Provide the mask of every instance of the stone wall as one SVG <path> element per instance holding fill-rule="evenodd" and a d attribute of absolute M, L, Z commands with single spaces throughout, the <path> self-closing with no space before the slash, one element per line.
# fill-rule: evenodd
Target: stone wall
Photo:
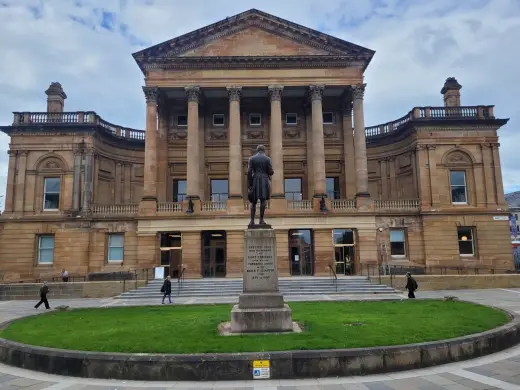
<path fill-rule="evenodd" d="M 132 290 L 136 288 L 136 280 L 132 281 L 114 281 L 92 282 L 56 283 L 48 283 L 49 289 L 48 298 L 50 302 L 54 299 L 79 298 L 103 298 L 116 296 L 124 292 Z M 42 284 L 32 283 L 15 283 L 11 284 L 0 284 L 0 301 L 13 300 L 39 300 L 39 290 Z M 137 287 L 141 287 L 146 285 L 146 280 L 137 280 Z"/>
<path fill-rule="evenodd" d="M 414 276 L 419 286 L 418 292 L 423 291 L 448 290 L 475 289 L 510 288 L 520 288 L 520 274 L 495 274 L 493 275 L 420 275 Z M 381 276 L 381 284 L 393 287 L 400 290 L 405 288 L 406 283 L 406 276 L 394 276 L 391 281 L 389 276 Z M 371 278 L 376 283 L 380 282 L 378 277 Z"/>

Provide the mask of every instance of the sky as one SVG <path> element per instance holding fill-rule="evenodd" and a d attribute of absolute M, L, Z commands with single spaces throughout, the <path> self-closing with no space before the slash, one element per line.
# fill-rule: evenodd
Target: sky
<path fill-rule="evenodd" d="M 52 81 L 60 81 L 66 93 L 65 111 L 95 111 L 109 122 L 129 127 L 145 129 L 145 101 L 141 87 L 144 82 L 142 74 L 132 57 L 132 53 L 252 8 L 260 10 L 377 51 L 366 72 L 365 124 L 369 126 L 394 120 L 404 115 L 415 106 L 443 106 L 441 89 L 447 77 L 456 77 L 462 86 L 461 105 L 495 105 L 495 116 L 512 119 L 499 131 L 501 159 L 505 192 L 520 190 L 520 165 L 518 161 L 520 134 L 517 130 L 520 124 L 520 0 L 510 0 L 240 0 L 0 0 L 0 50 L 3 54 L 0 63 L 0 124 L 11 125 L 14 111 L 46 111 L 46 89 Z M 9 138 L 2 133 L 0 137 L 0 196 L 4 194 L 7 172 Z"/>

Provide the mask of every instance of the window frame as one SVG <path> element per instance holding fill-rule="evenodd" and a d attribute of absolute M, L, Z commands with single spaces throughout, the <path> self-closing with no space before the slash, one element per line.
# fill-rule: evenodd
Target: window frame
<path fill-rule="evenodd" d="M 260 113 L 250 113 L 249 116 L 249 126 L 252 127 L 260 127 L 263 125 L 263 121 L 262 114 Z M 259 118 L 259 123 L 253 123 L 252 124 L 251 119 L 254 116 L 258 116 Z"/>
<path fill-rule="evenodd" d="M 285 125 L 288 126 L 297 126 L 298 122 L 298 114 L 296 113 L 286 113 L 285 116 Z M 292 116 L 293 114 L 295 119 L 294 123 L 289 123 L 287 119 L 289 117 L 287 116 Z"/>
<path fill-rule="evenodd" d="M 476 257 L 476 246 L 475 233 L 475 229 L 474 227 L 464 226 L 457 226 L 457 239 L 459 255 L 461 257 L 469 258 Z M 467 242 L 468 240 L 463 240 L 459 239 L 459 231 L 462 229 L 468 230 L 471 234 L 471 240 L 469 240 L 471 242 L 472 252 L 471 254 L 465 254 L 461 253 L 460 243 L 463 242 Z"/>
<path fill-rule="evenodd" d="M 454 205 L 469 205 L 468 192 L 467 174 L 466 170 L 460 169 L 450 169 L 449 172 L 450 192 L 450 196 L 451 204 Z M 465 197 L 465 202 L 454 202 L 453 195 L 453 188 L 456 187 L 464 187 L 465 193 L 464 191 Z M 462 172 L 464 175 L 464 185 L 456 185 L 452 184 L 452 176 L 451 178 L 453 172 Z"/>
<path fill-rule="evenodd" d="M 107 233 L 107 252 L 106 257 L 108 265 L 109 264 L 120 264 L 124 262 L 124 257 L 125 237 L 125 233 L 114 232 L 112 233 Z M 120 260 L 111 260 L 110 257 L 110 249 L 112 248 L 121 248 L 122 250 L 122 259 Z M 123 242 L 122 241 L 122 246 L 111 246 L 111 238 L 115 236 L 122 236 Z"/>
<path fill-rule="evenodd" d="M 390 228 L 389 231 L 389 240 L 390 252 L 390 256 L 395 259 L 402 259 L 407 258 L 408 254 L 407 241 L 407 229 L 405 228 Z M 403 233 L 403 244 L 404 254 L 392 254 L 392 236 L 391 232 L 393 231 L 402 231 Z M 398 241 L 393 241 L 396 242 Z"/>
<path fill-rule="evenodd" d="M 172 187 L 173 185 L 172 191 L 173 193 L 172 197 L 173 202 L 181 203 L 185 201 L 187 198 L 187 179 L 181 178 L 174 178 L 172 181 Z M 182 182 L 182 181 L 186 183 L 185 187 L 186 189 L 186 193 L 183 193 L 179 194 L 178 192 L 179 188 L 179 184 L 177 183 Z M 181 195 L 181 200 L 178 199 L 179 195 Z"/>
<path fill-rule="evenodd" d="M 226 202 L 229 198 L 229 179 L 227 178 L 221 178 L 217 177 L 215 178 L 210 178 L 209 188 L 210 192 L 210 200 L 213 202 Z M 213 193 L 213 189 L 212 184 L 213 181 L 226 181 L 227 183 L 227 191 L 226 193 L 222 193 L 218 192 L 219 193 Z M 214 195 L 218 195 L 218 200 L 214 200 L 213 197 Z M 226 195 L 226 199 L 221 199 L 221 195 Z"/>
<path fill-rule="evenodd" d="M 339 176 L 326 176 L 326 191 L 328 198 L 332 200 L 334 199 L 336 200 L 341 199 L 341 185 Z M 333 199 L 330 197 L 330 193 L 327 189 L 327 183 L 329 179 L 333 179 L 334 183 L 333 184 L 334 188 L 332 192 L 334 195 Z"/>
<path fill-rule="evenodd" d="M 214 113 L 212 116 L 212 126 L 215 127 L 225 127 L 226 122 L 225 119 L 225 114 L 221 113 Z M 221 124 L 217 124 L 215 123 L 215 119 L 216 117 L 220 117 L 222 118 L 222 122 Z"/>
<path fill-rule="evenodd" d="M 292 177 L 284 177 L 284 196 L 286 200 L 293 201 L 297 201 L 304 200 L 303 185 L 304 185 L 303 178 L 299 176 L 294 176 Z M 300 184 L 300 191 L 298 192 L 287 192 L 286 189 L 286 180 L 299 180 Z M 300 194 L 300 199 L 294 199 L 294 194 Z M 293 196 L 291 199 L 287 198 L 287 194 L 293 194 Z"/>
<path fill-rule="evenodd" d="M 60 210 L 61 194 L 61 177 L 57 176 L 44 176 L 43 179 L 43 183 L 42 210 L 45 211 L 55 212 Z M 58 195 L 58 203 L 57 208 L 47 208 L 45 207 L 46 201 L 46 195 L 47 193 L 46 188 L 47 180 L 50 179 L 57 179 L 59 183 L 59 190 L 57 193 L 55 192 L 50 192 L 50 194 L 56 194 Z"/>
<path fill-rule="evenodd" d="M 50 266 L 54 265 L 55 240 L 55 235 L 53 234 L 40 234 L 42 235 L 37 235 L 37 265 L 40 266 Z M 44 238 L 52 238 L 53 242 L 52 247 L 52 260 L 51 262 L 41 262 L 41 253 L 42 249 L 47 250 L 51 249 L 51 248 L 41 248 L 41 240 Z"/>
<path fill-rule="evenodd" d="M 188 125 L 188 115 L 186 114 L 177 114 L 176 119 L 176 123 L 177 127 L 186 128 Z M 179 121 L 179 117 L 186 117 L 186 124 L 180 124 Z"/>
<path fill-rule="evenodd" d="M 325 111 L 327 112 L 322 112 L 322 119 L 323 125 L 331 125 L 335 123 L 335 117 L 334 112 L 330 111 Z M 326 122 L 325 119 L 325 115 L 327 115 L 330 114 L 331 116 L 331 120 L 330 122 Z"/>

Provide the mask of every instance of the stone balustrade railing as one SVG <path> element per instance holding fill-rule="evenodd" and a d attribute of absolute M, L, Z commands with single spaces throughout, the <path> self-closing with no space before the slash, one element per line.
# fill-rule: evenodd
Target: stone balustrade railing
<path fill-rule="evenodd" d="M 419 200 L 415 199 L 409 200 L 401 199 L 399 200 L 374 200 L 374 203 L 376 210 L 399 210 L 397 209 L 404 210 L 402 209 L 414 210 L 419 209 Z"/>
<path fill-rule="evenodd" d="M 227 210 L 227 202 L 225 201 L 201 201 L 201 210 L 204 212 L 220 211 L 224 211 Z"/>
<path fill-rule="evenodd" d="M 313 201 L 311 200 L 288 200 L 287 203 L 287 208 L 290 210 L 312 210 L 313 208 Z"/>
<path fill-rule="evenodd" d="M 145 131 L 125 127 L 113 124 L 102 119 L 99 115 L 92 111 L 86 111 L 82 112 L 68 112 L 58 113 L 36 112 L 14 112 L 13 126 L 30 125 L 54 124 L 71 125 L 97 125 L 109 133 L 116 137 L 140 141 L 144 142 L 145 136 Z M 415 107 L 406 115 L 396 120 L 389 122 L 365 128 L 367 138 L 384 135 L 398 130 L 411 121 L 443 120 L 464 119 L 494 119 L 493 106 L 474 106 L 446 107 L 442 107 Z"/>
<path fill-rule="evenodd" d="M 98 215 L 130 215 L 137 214 L 139 210 L 139 204 L 125 204 L 103 205 L 97 205 L 93 204 L 91 208 L 91 213 Z"/>
<path fill-rule="evenodd" d="M 158 202 L 157 205 L 157 212 L 162 213 L 181 213 L 182 211 L 182 203 L 178 202 Z"/>
<path fill-rule="evenodd" d="M 331 208 L 334 210 L 351 210 L 356 209 L 356 204 L 355 199 L 335 199 L 331 200 Z"/>

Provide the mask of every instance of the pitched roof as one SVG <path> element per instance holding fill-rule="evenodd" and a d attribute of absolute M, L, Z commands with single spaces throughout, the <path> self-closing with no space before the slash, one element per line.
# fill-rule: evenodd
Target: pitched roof
<path fill-rule="evenodd" d="M 239 67 L 253 61 L 258 65 L 260 58 L 268 59 L 262 56 L 234 57 L 233 61 L 228 57 L 207 57 L 203 59 L 199 57 L 179 57 L 184 53 L 211 42 L 252 27 L 256 27 L 278 36 L 324 51 L 329 54 L 321 55 L 290 57 L 296 61 L 300 61 L 307 67 L 315 63 L 329 62 L 334 63 L 343 62 L 342 66 L 348 66 L 353 63 L 366 69 L 375 52 L 369 49 L 320 32 L 255 9 L 252 9 L 207 26 L 134 53 L 134 58 L 143 72 L 148 68 L 160 68 L 168 64 L 176 68 L 175 64 L 182 64 L 181 68 L 192 67 L 197 67 L 197 64 L 208 64 L 208 60 L 212 60 L 216 67 L 219 62 L 224 63 L 237 62 Z M 290 66 L 295 62 L 287 62 L 288 56 L 269 56 L 270 63 L 284 62 Z"/>

